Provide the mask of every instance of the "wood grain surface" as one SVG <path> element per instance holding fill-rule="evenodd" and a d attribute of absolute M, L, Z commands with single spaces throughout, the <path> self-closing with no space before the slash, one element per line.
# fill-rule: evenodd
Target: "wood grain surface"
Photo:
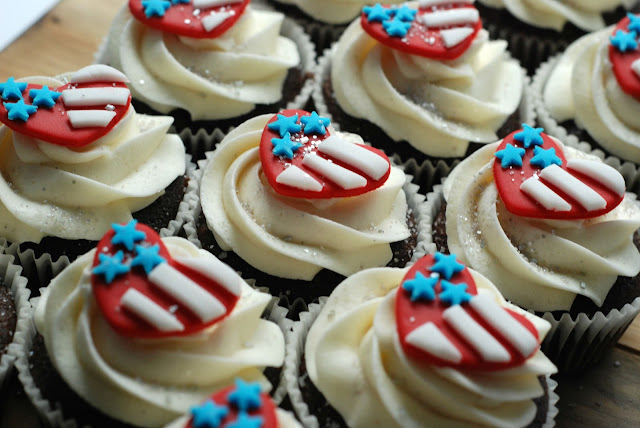
<path fill-rule="evenodd" d="M 121 6 L 125 4 L 127 0 L 104 0 L 98 1 L 76 0 L 63 0 L 60 4 L 5 50 L 0 53 L 0 82 L 11 76 L 20 77 L 35 75 L 51 76 L 78 69 L 93 62 L 94 55 L 107 32 L 111 21 Z M 572 378 L 559 378 L 560 414 L 556 420 L 559 427 L 586 426 L 640 426 L 640 317 L 631 326 L 618 345 L 599 365 L 580 376 Z M 35 427 L 39 425 L 23 395 L 20 394 L 17 381 L 11 378 L 3 392 L 0 402 L 0 427 L 9 426 Z"/>

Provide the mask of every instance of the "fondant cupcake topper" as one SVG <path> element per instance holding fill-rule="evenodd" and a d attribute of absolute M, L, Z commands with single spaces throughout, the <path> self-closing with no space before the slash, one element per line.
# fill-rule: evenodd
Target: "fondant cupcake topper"
<path fill-rule="evenodd" d="M 640 44 L 637 42 L 640 35 L 640 15 L 635 15 L 629 12 L 626 17 L 619 21 L 609 39 L 609 58 L 617 81 L 624 92 L 635 98 L 640 100 Z"/>
<path fill-rule="evenodd" d="M 108 133 L 127 113 L 131 100 L 130 92 L 125 83 L 129 81 L 126 76 L 114 68 L 104 65 L 92 65 L 79 70 L 71 76 L 70 82 L 60 87 L 50 88 L 46 85 L 26 83 L 16 83 L 13 77 L 0 84 L 0 90 L 2 101 L 0 105 L 0 121 L 18 133 L 54 144 L 72 147 L 81 147 L 91 143 Z"/>
<path fill-rule="evenodd" d="M 235 385 L 215 393 L 211 398 L 200 405 L 192 407 L 190 411 L 192 416 L 184 428 L 222 428 L 226 427 L 245 428 L 257 427 L 264 428 L 276 428 L 278 424 L 275 405 L 267 393 L 261 392 L 259 383 L 248 383 L 236 378 Z"/>
<path fill-rule="evenodd" d="M 228 266 L 217 260 L 181 257 L 172 257 L 154 230 L 133 220 L 125 225 L 114 224 L 98 244 L 91 272 L 92 289 L 98 306 L 107 321 L 115 331 L 124 336 L 147 338 L 188 335 L 195 333 L 220 321 L 232 311 L 241 294 L 240 277 Z"/>
<path fill-rule="evenodd" d="M 620 173 L 613 168 L 599 161 L 580 159 L 567 160 L 560 146 L 540 128 L 533 128 L 523 123 L 523 129 L 506 136 L 496 150 L 493 168 L 494 181 L 501 199 L 511 213 L 525 217 L 552 219 L 585 219 L 600 216 L 614 209 L 623 199 L 625 192 L 625 182 Z"/>
<path fill-rule="evenodd" d="M 134 17 L 149 27 L 181 36 L 196 38 L 215 38 L 220 36 L 230 29 L 240 18 L 251 0 L 129 0 L 129 8 Z"/>
<path fill-rule="evenodd" d="M 303 110 L 284 110 L 273 117 L 264 129 L 260 144 L 260 157 L 264 173 L 270 184 L 277 193 L 291 197 L 311 199 L 323 199 L 361 195 L 382 186 L 389 176 L 391 168 L 389 159 L 382 151 L 362 144 L 354 144 L 330 133 L 327 128 L 330 124 L 330 119 L 319 116 L 315 111 L 310 113 Z"/>
<path fill-rule="evenodd" d="M 373 6 L 364 6 L 361 18 L 361 25 L 368 34 L 385 45 L 401 51 L 434 59 L 449 60 L 456 59 L 466 52 L 482 26 L 478 11 L 473 5 L 474 0 L 419 0 L 419 9 L 413 9 L 406 5 L 400 6 L 394 6 L 377 4 Z"/>
<path fill-rule="evenodd" d="M 409 270 L 398 289 L 396 297 L 396 323 L 401 345 L 406 354 L 417 362 L 440 366 L 478 370 L 498 370 L 507 369 L 521 365 L 539 349 L 540 342 L 537 330 L 525 317 L 501 305 L 490 295 L 478 291 L 472 275 L 466 267 L 456 259 L 455 254 L 448 255 L 437 253 L 422 258 Z"/>

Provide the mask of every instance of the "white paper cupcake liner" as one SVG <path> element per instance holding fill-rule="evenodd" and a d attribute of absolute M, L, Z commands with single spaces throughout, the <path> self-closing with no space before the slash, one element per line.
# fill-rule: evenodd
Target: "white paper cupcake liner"
<path fill-rule="evenodd" d="M 5 353 L 0 358 L 0 391 L 5 381 L 12 370 L 14 362 L 17 357 L 17 352 L 20 346 L 24 343 L 29 332 L 29 327 L 31 323 L 29 298 L 30 292 L 27 286 L 27 279 L 21 275 L 22 268 L 14 263 L 14 257 L 9 255 L 0 253 L 0 276 L 2 279 L 3 286 L 11 291 L 16 311 L 16 327 L 13 333 L 12 341 L 8 346 Z"/>
<path fill-rule="evenodd" d="M 536 71 L 531 84 L 531 90 L 532 102 L 537 114 L 538 122 L 545 130 L 545 132 L 556 137 L 569 146 L 587 153 L 591 153 L 601 159 L 607 164 L 618 170 L 623 176 L 627 185 L 627 189 L 635 193 L 640 194 L 640 167 L 632 162 L 624 160 L 616 156 L 608 154 L 598 148 L 594 149 L 590 143 L 584 141 L 580 141 L 578 137 L 569 133 L 567 129 L 559 124 L 552 116 L 544 104 L 543 95 L 544 87 L 551 73 L 560 59 L 561 53 L 551 58 L 546 62 L 540 65 Z"/>
<path fill-rule="evenodd" d="M 300 367 L 303 356 L 307 336 L 310 329 L 320 313 L 328 297 L 321 297 L 318 303 L 310 304 L 307 312 L 300 313 L 300 320 L 292 324 L 287 344 L 282 382 L 286 387 L 295 414 L 305 428 L 319 428 L 319 421 L 310 411 L 308 406 L 303 398 L 300 384 L 306 382 L 311 382 L 311 378 L 300 379 Z M 557 384 L 550 376 L 546 376 L 548 391 L 548 410 L 543 428 L 551 428 L 555 426 L 555 418 L 558 413 L 557 404 L 559 398 L 555 391 Z"/>

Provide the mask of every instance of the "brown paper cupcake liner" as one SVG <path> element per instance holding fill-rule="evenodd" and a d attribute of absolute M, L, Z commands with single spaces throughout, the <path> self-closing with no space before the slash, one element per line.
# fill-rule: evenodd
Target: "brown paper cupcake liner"
<path fill-rule="evenodd" d="M 309 310 L 300 314 L 300 320 L 293 323 L 290 330 L 285 357 L 282 382 L 286 387 L 291 404 L 297 417 L 305 428 L 319 428 L 318 418 L 310 412 L 309 407 L 302 397 L 301 385 L 305 382 L 311 382 L 311 378 L 300 379 L 300 368 L 303 356 L 307 336 L 310 329 L 320 313 L 328 297 L 321 297 L 319 303 L 309 304 Z M 557 404 L 559 398 L 555 391 L 558 384 L 548 375 L 546 379 L 548 387 L 548 405 L 547 418 L 542 428 L 550 428 L 555 426 L 555 418 L 558 413 Z"/>

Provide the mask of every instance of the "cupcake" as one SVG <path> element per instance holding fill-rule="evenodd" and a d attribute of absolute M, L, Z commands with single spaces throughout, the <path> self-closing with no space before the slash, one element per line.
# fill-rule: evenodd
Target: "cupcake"
<path fill-rule="evenodd" d="M 537 71 L 533 88 L 540 122 L 550 134 L 561 137 L 570 134 L 575 138 L 618 158 L 640 164 L 640 127 L 636 124 L 634 110 L 640 109 L 640 76 L 634 61 L 640 57 L 636 35 L 640 28 L 640 15 L 629 14 L 615 26 L 589 34 L 577 40 L 561 55 L 542 65 Z"/>
<path fill-rule="evenodd" d="M 191 408 L 189 414 L 169 424 L 164 428 L 181 428 L 214 427 L 220 428 L 231 427 L 289 428 L 297 428 L 302 427 L 292 414 L 277 407 L 273 402 L 270 396 L 260 391 L 259 383 L 247 383 L 240 379 L 236 379 L 235 385 L 217 392 L 202 403 Z"/>
<path fill-rule="evenodd" d="M 422 426 L 480 426 L 503 427 L 552 426 L 557 398 L 553 392 L 554 384 L 548 376 L 556 372 L 556 368 L 538 348 L 549 328 L 547 322 L 507 302 L 487 278 L 461 264 L 454 255 L 437 254 L 420 259 L 411 269 L 378 268 L 362 271 L 348 278 L 334 290 L 309 328 L 302 321 L 295 327 L 285 366 L 285 378 L 294 409 L 306 426 L 393 427 Z M 307 313 L 307 321 L 314 315 Z"/>
<path fill-rule="evenodd" d="M 553 328 L 543 345 L 543 350 L 564 371 L 577 371 L 596 362 L 605 350 L 611 347 L 640 310 L 640 268 L 639 237 L 634 234 L 640 225 L 640 209 L 633 194 L 625 193 L 625 181 L 618 171 L 591 155 L 565 146 L 558 140 L 543 133 L 542 128 L 525 127 L 499 142 L 485 147 L 463 161 L 451 173 L 443 185 L 444 202 L 437 195 L 433 202 L 433 215 L 440 211 L 435 221 L 433 241 L 439 244 L 439 250 L 454 253 L 466 264 L 489 278 L 507 299 L 525 309 L 535 311 L 552 323 Z"/>
<path fill-rule="evenodd" d="M 398 153 L 403 159 L 414 158 L 418 160 L 460 157 L 486 143 L 494 141 L 521 122 L 531 122 L 535 119 L 524 98 L 526 76 L 517 61 L 506 55 L 506 41 L 489 41 L 487 32 L 483 29 L 477 10 L 471 5 L 458 2 L 417 3 L 412 2 L 399 8 L 376 6 L 366 10 L 348 28 L 330 52 L 320 60 L 321 71 L 317 73 L 314 100 L 319 111 L 333 119 L 335 126 L 341 130 L 358 133 L 367 141 L 389 153 Z"/>
<path fill-rule="evenodd" d="M 291 297 L 302 297 L 308 302 L 317 297 L 328 294 L 343 278 L 365 268 L 385 265 L 404 266 L 420 252 L 421 208 L 424 196 L 417 194 L 417 186 L 379 150 L 366 145 L 357 135 L 335 132 L 327 118 L 301 110 L 285 110 L 275 115 L 264 115 L 251 119 L 229 133 L 201 167 L 203 171 L 200 190 L 202 213 L 195 213 L 195 226 L 184 228 L 191 237 L 247 277 L 256 279 L 258 285 L 268 287 L 273 295 L 284 293 Z"/>
<path fill-rule="evenodd" d="M 567 45 L 586 33 L 599 30 L 623 17 L 625 12 L 637 4 L 637 0 L 585 0 L 568 2 L 556 0 L 547 0 L 535 2 L 526 0 L 478 0 L 478 7 L 485 25 L 492 37 L 508 40 L 510 52 L 531 72 L 550 56 L 565 49 Z"/>
<path fill-rule="evenodd" d="M 175 125 L 178 129 L 219 128 L 224 131 L 255 115 L 287 107 L 303 107 L 309 96 L 312 87 L 306 81 L 315 61 L 314 46 L 301 28 L 280 13 L 252 8 L 249 0 L 224 2 L 203 0 L 165 2 L 156 8 L 157 2 L 144 2 L 131 0 L 121 10 L 114 20 L 106 42 L 105 51 L 99 54 L 99 61 L 112 65 L 127 74 L 131 81 L 130 86 L 136 107 L 144 112 L 170 114 L 176 119 Z"/>
<path fill-rule="evenodd" d="M 126 76 L 113 68 L 103 65 L 92 65 L 56 78 L 32 77 L 15 81 L 12 77 L 0 85 L 4 101 L 0 106 L 0 142 L 2 153 L 0 188 L 0 236 L 13 245 L 11 252 L 19 256 L 27 271 L 31 269 L 21 253 L 33 248 L 36 258 L 49 253 L 54 260 L 63 255 L 72 259 L 96 244 L 113 222 L 127 222 L 134 216 L 160 230 L 168 227 L 175 218 L 184 195 L 186 162 L 184 145 L 178 136 L 167 134 L 173 118 L 138 114 L 132 106 Z"/>
<path fill-rule="evenodd" d="M 232 385 L 236 378 L 258 383 L 266 392 L 273 386 L 263 373 L 264 368 L 281 366 L 284 356 L 284 337 L 278 325 L 260 317 L 273 297 L 253 289 L 234 272 L 206 251 L 199 250 L 185 239 L 176 237 L 161 238 L 147 226 L 131 222 L 125 225 L 114 225 L 98 244 L 97 248 L 79 258 L 57 276 L 34 303 L 34 320 L 38 335 L 34 338 L 33 347 L 24 349 L 17 365 L 24 388 L 39 412 L 53 425 L 74 422 L 78 425 L 119 426 L 124 423 L 139 426 L 161 426 L 175 419 L 206 399 L 212 391 Z"/>

